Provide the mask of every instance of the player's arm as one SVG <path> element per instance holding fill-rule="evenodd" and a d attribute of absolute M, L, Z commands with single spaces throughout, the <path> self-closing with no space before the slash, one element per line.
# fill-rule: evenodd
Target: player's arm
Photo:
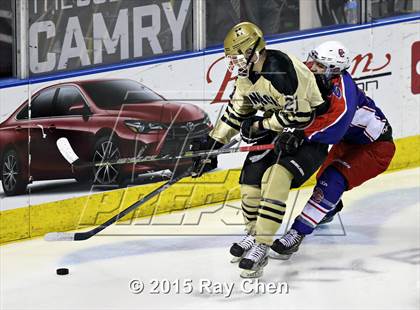
<path fill-rule="evenodd" d="M 279 132 L 286 128 L 301 128 L 307 126 L 311 121 L 315 115 L 314 111 L 324 101 L 316 84 L 315 77 L 305 65 L 294 57 L 280 52 L 276 54 L 277 56 L 271 60 L 267 66 L 269 71 L 264 73 L 264 77 L 270 81 L 273 88 L 272 93 L 277 94 L 276 98 L 281 109 L 277 111 L 269 118 L 263 121 L 264 128 Z"/>
<path fill-rule="evenodd" d="M 206 150 L 217 149 L 230 142 L 233 137 L 239 132 L 242 122 L 246 119 L 256 114 L 256 111 L 251 104 L 247 104 L 244 99 L 238 86 L 243 87 L 243 85 L 238 85 L 237 82 L 229 102 L 221 118 L 216 123 L 213 129 L 204 141 L 201 141 L 198 149 Z M 216 155 L 203 160 L 202 158 L 195 158 L 193 166 L 193 177 L 199 177 L 205 172 L 215 169 L 218 163 Z"/>
<path fill-rule="evenodd" d="M 264 119 L 262 123 L 264 128 L 267 129 L 279 132 L 282 132 L 284 128 L 302 128 L 308 125 L 314 117 L 315 113 L 311 109 L 310 105 L 305 102 L 301 102 L 303 103 L 299 103 L 299 110 L 295 111 L 287 111 L 285 110 L 276 112 L 269 118 Z"/>
<path fill-rule="evenodd" d="M 241 89 L 247 86 L 239 84 L 246 81 L 239 81 L 242 79 L 238 79 L 233 93 L 224 113 L 221 118 L 217 121 L 213 130 L 209 133 L 210 137 L 219 142 L 225 144 L 231 140 L 233 136 L 237 135 L 240 130 L 241 124 L 244 120 L 250 117 L 255 115 L 257 111 L 253 108 L 251 103 L 247 100 L 246 100 L 242 94 Z"/>
<path fill-rule="evenodd" d="M 348 130 L 355 112 L 357 104 L 357 99 L 355 95 L 356 94 L 351 83 L 344 84 L 341 76 L 340 81 L 335 87 L 334 91 L 329 97 L 329 105 L 327 111 L 319 111 L 325 113 L 318 113 L 311 125 L 304 130 L 305 139 L 309 141 L 331 144 L 335 144 L 339 142 Z"/>

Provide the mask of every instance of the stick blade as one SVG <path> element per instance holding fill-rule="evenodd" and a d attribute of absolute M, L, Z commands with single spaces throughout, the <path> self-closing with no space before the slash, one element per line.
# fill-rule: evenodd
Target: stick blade
<path fill-rule="evenodd" d="M 75 233 L 56 232 L 50 232 L 52 233 L 48 233 L 44 236 L 44 240 L 49 241 L 74 241 L 75 239 Z"/>

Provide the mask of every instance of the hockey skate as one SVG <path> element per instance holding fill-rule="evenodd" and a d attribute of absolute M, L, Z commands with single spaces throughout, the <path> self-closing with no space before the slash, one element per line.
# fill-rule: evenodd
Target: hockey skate
<path fill-rule="evenodd" d="M 247 234 L 241 241 L 237 243 L 233 243 L 233 244 L 230 249 L 230 254 L 233 256 L 231 260 L 231 263 L 235 263 L 239 262 L 244 255 L 250 250 L 255 243 L 255 239 L 253 235 L 249 234 Z"/>
<path fill-rule="evenodd" d="M 298 251 L 299 247 L 305 236 L 300 234 L 295 230 L 291 228 L 284 236 L 279 239 L 276 239 L 271 247 L 272 251 L 270 253 L 270 257 L 274 259 L 287 260 L 291 257 L 292 254 Z"/>
<path fill-rule="evenodd" d="M 262 276 L 263 272 L 263 268 L 267 265 L 268 261 L 268 253 L 270 248 L 268 245 L 260 243 L 255 243 L 252 247 L 240 261 L 239 264 L 239 268 L 244 269 L 240 275 L 243 278 L 257 278 Z"/>
<path fill-rule="evenodd" d="M 337 204 L 333 211 L 328 213 L 319 223 L 318 226 L 320 225 L 324 225 L 329 223 L 332 222 L 336 214 L 338 214 L 343 208 L 343 203 L 341 199 Z"/>
<path fill-rule="evenodd" d="M 334 215 L 327 215 L 319 222 L 318 226 L 320 225 L 324 225 L 329 223 L 333 221 L 334 219 Z"/>

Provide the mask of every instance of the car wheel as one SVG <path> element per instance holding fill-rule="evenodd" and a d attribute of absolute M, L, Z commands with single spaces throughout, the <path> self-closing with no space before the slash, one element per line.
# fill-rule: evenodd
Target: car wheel
<path fill-rule="evenodd" d="M 115 139 L 106 136 L 99 138 L 94 147 L 93 162 L 111 162 L 120 159 L 120 152 L 119 147 Z M 93 172 L 93 179 L 95 184 L 102 185 L 108 185 L 117 184 L 121 178 L 119 169 L 118 165 L 107 164 L 103 166 L 98 166 L 94 167 Z"/>
<path fill-rule="evenodd" d="M 19 158 L 17 153 L 14 149 L 10 149 L 4 153 L 1 164 L 2 170 L 2 178 L 1 176 L 2 186 L 4 191 L 7 196 L 10 196 L 22 194 L 26 192 L 28 181 L 23 172 L 22 165 Z"/>

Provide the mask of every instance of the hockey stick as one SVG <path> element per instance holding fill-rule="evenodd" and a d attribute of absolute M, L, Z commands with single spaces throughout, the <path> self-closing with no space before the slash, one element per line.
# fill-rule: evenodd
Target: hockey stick
<path fill-rule="evenodd" d="M 192 167 L 186 171 L 178 176 L 173 178 L 156 189 L 144 197 L 140 200 L 134 203 L 125 209 L 102 224 L 88 231 L 84 232 L 73 233 L 61 232 L 54 232 L 48 233 L 43 237 L 47 241 L 79 241 L 86 240 L 90 238 L 100 232 L 126 215 L 159 194 L 166 189 L 172 185 L 176 183 L 185 177 L 191 175 Z M 235 139 L 220 149 L 229 148 L 239 142 L 237 139 Z"/>
<path fill-rule="evenodd" d="M 75 153 L 67 139 L 63 137 L 57 140 L 57 146 L 63 156 L 72 166 L 80 168 L 85 167 L 115 165 L 160 161 L 176 160 L 183 159 L 189 159 L 199 157 L 207 157 L 240 152 L 245 152 L 262 151 L 274 149 L 274 143 L 268 144 L 245 146 L 233 148 L 231 143 L 230 143 L 219 149 L 196 151 L 190 151 L 183 153 L 185 154 L 170 156 L 172 155 L 163 155 L 165 156 L 153 155 L 140 157 L 122 158 L 114 161 L 90 163 L 82 161 Z M 232 140 L 236 144 L 238 140 Z"/>
<path fill-rule="evenodd" d="M 88 231 L 84 232 L 73 233 L 61 232 L 54 232 L 48 233 L 43 237 L 47 241 L 79 241 L 86 240 L 92 237 L 120 219 L 129 213 L 145 203 L 172 185 L 179 181 L 183 178 L 191 174 L 191 168 L 177 177 L 173 178 L 156 189 L 144 197 L 140 200 L 134 203 L 125 209 L 102 224 Z"/>

